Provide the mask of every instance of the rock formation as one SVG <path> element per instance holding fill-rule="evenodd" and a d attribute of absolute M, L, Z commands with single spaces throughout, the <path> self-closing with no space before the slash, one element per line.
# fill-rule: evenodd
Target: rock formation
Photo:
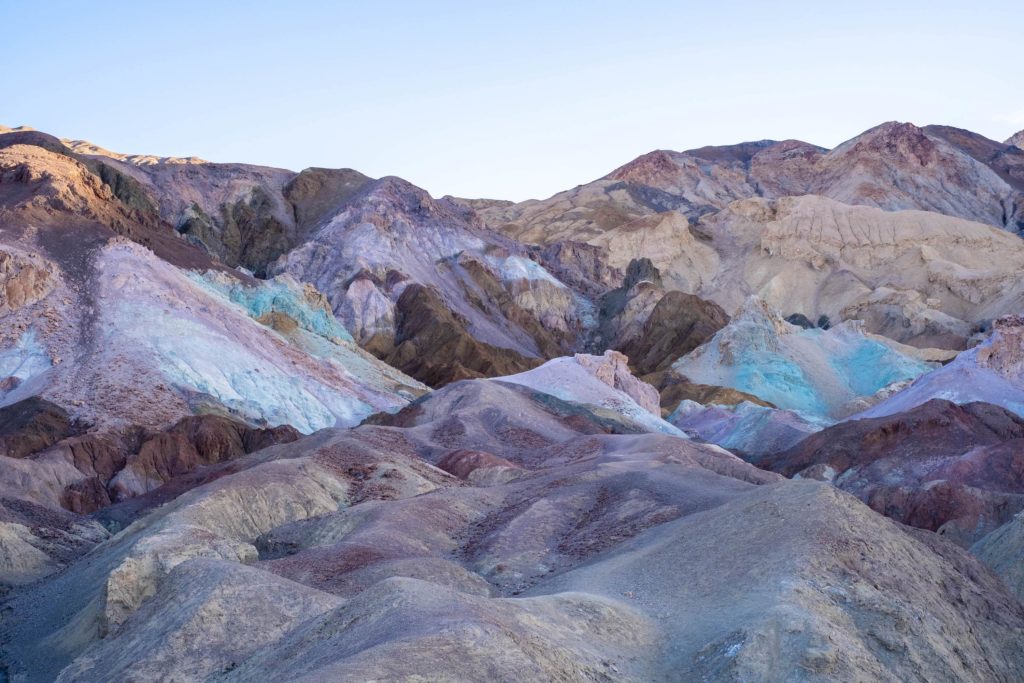
<path fill-rule="evenodd" d="M 893 383 L 916 377 L 932 369 L 929 364 L 907 353 L 897 345 L 884 339 L 868 337 L 855 323 L 844 323 L 827 330 L 815 329 L 806 330 L 788 323 L 775 311 L 758 299 L 751 297 L 737 316 L 706 343 L 690 354 L 679 359 L 672 367 L 673 372 L 694 382 L 729 387 L 752 394 L 780 408 L 801 412 L 813 418 L 836 418 L 841 416 L 842 407 L 853 398 L 870 395 Z"/>
<path fill-rule="evenodd" d="M 814 321 L 823 315 L 834 322 L 863 319 L 868 329 L 920 347 L 966 348 L 972 335 L 991 318 L 1020 309 L 1021 293 L 1015 276 L 1021 242 L 1000 232 L 1021 230 L 1024 184 L 1024 157 L 1014 147 L 949 127 L 888 123 L 871 130 L 830 151 L 793 141 L 751 143 L 679 153 L 660 151 L 645 155 L 599 180 L 545 200 L 478 207 L 490 226 L 520 240 L 541 244 L 580 240 L 609 251 L 611 264 L 623 269 L 631 259 L 650 258 L 670 287 L 714 301 L 733 315 L 747 295 L 756 294 L 787 315 L 800 314 Z M 964 238 L 976 244 L 972 249 L 961 248 Z"/>
<path fill-rule="evenodd" d="M 936 531 L 967 547 L 1024 509 L 1024 477 L 1020 476 L 1024 443 L 1024 420 L 1003 408 L 984 403 L 956 404 L 936 398 L 907 412 L 880 417 L 848 421 L 827 428 L 788 449 L 754 460 L 761 466 L 785 475 L 826 480 L 858 497 L 874 509 L 905 524 Z"/>
<path fill-rule="evenodd" d="M 792 140 L 648 153 L 598 180 L 540 202 L 436 198 L 398 177 L 370 178 L 352 169 L 289 170 L 115 152 L 25 128 L 0 130 L 0 681 L 126 680 L 1024 680 L 1024 465 L 1024 289 L 1020 282 L 1024 151 L 956 128 L 887 123 L 831 150 Z"/>
<path fill-rule="evenodd" d="M 235 460 L 232 470 L 151 513 L 81 562 L 44 583 L 21 590 L 9 600 L 4 658 L 11 675 L 65 681 L 174 675 L 192 679 L 250 680 L 254 677 L 360 679 L 427 677 L 651 680 L 675 677 L 782 679 L 799 676 L 809 680 L 962 676 L 1012 680 L 1024 672 L 1014 646 L 1024 632 L 1024 612 L 1002 583 L 966 553 L 940 538 L 898 526 L 842 492 L 817 482 L 783 480 L 719 449 L 656 433 L 617 433 L 615 425 L 585 407 L 502 380 L 457 381 L 374 425 L 326 431 Z M 512 467 L 521 471 L 510 479 L 455 478 L 426 463 L 465 460 L 472 450 L 477 472 Z M 753 581 L 764 589 L 736 591 Z"/>
<path fill-rule="evenodd" d="M 822 429 L 828 423 L 811 419 L 794 411 L 777 409 L 743 400 L 733 405 L 720 405 L 712 397 L 707 405 L 691 400 L 682 400 L 666 419 L 685 433 L 695 438 L 724 447 L 751 462 L 759 463 L 762 456 L 780 451 L 801 442 L 807 437 Z"/>
<path fill-rule="evenodd" d="M 934 398 L 943 398 L 957 403 L 986 402 L 1001 406 L 1024 417 L 1024 319 L 1018 316 L 1005 316 L 994 321 L 991 333 L 983 343 L 960 354 L 945 366 L 921 377 L 909 386 L 859 414 L 863 417 L 879 417 L 909 410 Z"/>

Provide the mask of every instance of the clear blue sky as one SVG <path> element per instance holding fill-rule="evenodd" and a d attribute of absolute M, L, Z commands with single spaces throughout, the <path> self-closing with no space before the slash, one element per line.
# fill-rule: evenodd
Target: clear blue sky
<path fill-rule="evenodd" d="M 697 2 L 363 2 L 34 2 L 0 0 L 5 63 L 0 72 L 0 124 L 32 126 L 63 137 L 85 138 L 116 151 L 198 156 L 215 161 L 241 161 L 299 169 L 311 166 L 352 167 L 374 176 L 397 174 L 434 193 L 521 199 L 543 196 L 594 179 L 646 151 L 790 136 L 830 147 L 884 120 L 952 124 L 1001 139 L 1024 127 L 1023 1 Z"/>

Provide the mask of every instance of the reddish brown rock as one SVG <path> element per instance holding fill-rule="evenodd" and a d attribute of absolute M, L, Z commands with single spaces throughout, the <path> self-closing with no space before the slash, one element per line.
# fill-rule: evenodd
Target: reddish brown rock
<path fill-rule="evenodd" d="M 462 449 L 458 449 L 450 452 L 436 463 L 439 468 L 462 479 L 468 479 L 473 472 L 482 469 L 498 467 L 509 468 L 519 468 L 516 465 L 504 458 L 488 452 Z"/>
<path fill-rule="evenodd" d="M 727 387 L 695 383 L 669 369 L 644 375 L 640 378 L 659 390 L 662 416 L 666 417 L 672 413 L 684 399 L 707 405 L 714 404 L 732 406 L 745 401 L 771 408 L 776 406 L 751 394 Z"/>
<path fill-rule="evenodd" d="M 617 348 L 630 358 L 632 368 L 639 376 L 665 370 L 680 357 L 690 352 L 708 340 L 729 321 L 729 317 L 721 307 L 714 303 L 680 291 L 669 291 L 658 302 L 644 324 L 642 333 Z"/>
<path fill-rule="evenodd" d="M 84 477 L 66 484 L 60 495 L 60 505 L 66 509 L 81 514 L 91 513 L 113 503 L 154 490 L 166 483 L 204 466 L 229 461 L 271 445 L 294 441 L 300 434 L 290 426 L 271 428 L 255 428 L 230 418 L 213 415 L 185 417 L 167 430 L 155 432 L 140 428 L 130 428 L 117 432 L 93 432 L 65 438 L 43 451 L 25 456 L 31 458 L 65 459 Z"/>
<path fill-rule="evenodd" d="M 528 358 L 513 350 L 496 347 L 477 340 L 467 331 L 465 322 L 459 319 L 443 302 L 436 292 L 425 286 L 413 284 L 407 286 L 398 301 L 396 321 L 397 334 L 395 348 L 381 358 L 385 361 L 428 385 L 438 387 L 462 379 L 510 375 L 541 365 L 541 359 Z"/>
<path fill-rule="evenodd" d="M 231 460 L 271 445 L 293 441 L 298 438 L 299 432 L 288 426 L 266 429 L 253 428 L 234 420 L 219 416 L 205 415 L 184 418 L 169 429 L 146 438 L 135 453 L 127 457 L 123 468 L 108 486 L 113 500 L 121 500 L 157 488 L 164 483 L 199 467 Z"/>
<path fill-rule="evenodd" d="M 44 449 L 74 433 L 75 428 L 67 412 L 62 408 L 40 397 L 32 397 L 10 405 L 0 408 L 0 455 L 15 458 L 22 458 L 30 454 Z"/>
<path fill-rule="evenodd" d="M 829 480 L 842 489 L 856 495 L 878 512 L 910 525 L 939 532 L 966 546 L 1024 509 L 1024 420 L 1001 407 L 983 403 L 956 404 L 936 398 L 912 410 L 884 417 L 843 422 L 811 436 L 790 449 L 764 458 L 758 465 L 786 475 Z"/>

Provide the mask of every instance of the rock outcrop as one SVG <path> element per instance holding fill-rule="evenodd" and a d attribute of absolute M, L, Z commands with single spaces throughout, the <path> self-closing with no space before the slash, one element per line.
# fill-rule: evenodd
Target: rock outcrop
<path fill-rule="evenodd" d="M 1024 517 L 1019 513 L 1002 526 L 985 536 L 971 547 L 971 552 L 996 573 L 1019 599 L 1024 599 Z"/>
<path fill-rule="evenodd" d="M 380 354 L 384 361 L 434 387 L 439 387 L 451 382 L 465 379 L 509 374 L 538 365 L 541 360 L 528 357 L 510 349 L 497 347 L 477 340 L 467 329 L 466 321 L 457 317 L 444 304 L 437 293 L 423 285 L 413 284 L 405 287 L 395 306 L 395 333 L 393 346 Z"/>
<path fill-rule="evenodd" d="M 801 412 L 812 418 L 838 418 L 845 403 L 858 396 L 869 396 L 890 384 L 919 376 L 934 368 L 885 339 L 868 337 L 858 325 L 848 322 L 826 330 L 801 328 L 787 323 L 779 314 L 757 298 L 751 298 L 737 316 L 705 344 L 672 365 L 674 373 L 699 383 L 729 387 L 752 394 L 780 408 Z"/>
<path fill-rule="evenodd" d="M 787 448 L 801 442 L 810 435 L 820 431 L 826 423 L 810 419 L 794 411 L 782 410 L 742 400 L 734 405 L 720 405 L 712 398 L 708 405 L 690 400 L 682 400 L 666 419 L 691 437 L 721 446 L 751 462 L 758 463 L 760 458 Z"/>
<path fill-rule="evenodd" d="M 863 417 L 879 417 L 907 411 L 934 398 L 941 398 L 957 403 L 984 402 L 998 405 L 1024 417 L 1024 318 L 1013 315 L 995 319 L 990 334 L 981 344 L 960 354 L 945 366 L 921 377 L 910 385 L 859 414 Z"/>
<path fill-rule="evenodd" d="M 608 411 L 637 424 L 641 429 L 679 434 L 673 427 L 661 419 L 659 392 L 652 386 L 636 378 L 630 371 L 627 357 L 617 351 L 606 351 L 603 356 L 580 354 L 570 357 L 556 358 L 532 370 L 519 374 L 495 378 L 498 381 L 523 385 L 566 401 Z"/>
<path fill-rule="evenodd" d="M 45 449 L 65 438 L 72 436 L 78 429 L 66 411 L 59 406 L 39 397 L 31 397 L 0 408 L 0 456 L 11 458 L 22 458 Z"/>
<path fill-rule="evenodd" d="M 1024 509 L 1024 450 L 1024 420 L 1001 407 L 983 403 L 956 404 L 936 398 L 909 411 L 881 417 L 847 421 L 825 429 L 790 448 L 756 460 L 758 465 L 785 475 L 827 480 L 858 497 L 877 511 L 908 525 L 936 531 L 967 547 Z"/>
<path fill-rule="evenodd" d="M 645 375 L 641 379 L 659 390 L 662 415 L 666 417 L 673 412 L 682 401 L 691 401 L 705 405 L 711 404 L 729 406 L 745 402 L 768 407 L 774 407 L 771 403 L 764 401 L 753 395 L 727 387 L 694 383 L 670 369 Z"/>
<path fill-rule="evenodd" d="M 7 497 L 54 509 L 62 508 L 78 514 L 92 513 L 115 502 L 144 494 L 200 467 L 227 461 L 271 445 L 295 440 L 299 435 L 292 427 L 256 428 L 226 417 L 206 415 L 185 418 L 165 430 L 153 430 L 137 426 L 114 430 L 93 430 L 83 433 L 83 427 L 70 423 L 66 411 L 39 399 L 28 399 L 2 410 L 0 429 L 6 454 L 0 457 L 0 479 Z"/>
<path fill-rule="evenodd" d="M 617 348 L 631 359 L 631 365 L 639 375 L 646 375 L 666 370 L 679 358 L 689 353 L 707 341 L 728 323 L 729 318 L 718 305 L 680 291 L 668 291 L 658 302 L 643 323 L 640 333 L 618 344 Z"/>

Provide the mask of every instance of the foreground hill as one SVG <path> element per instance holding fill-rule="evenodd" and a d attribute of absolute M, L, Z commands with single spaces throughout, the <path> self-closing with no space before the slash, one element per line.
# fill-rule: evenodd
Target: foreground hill
<path fill-rule="evenodd" d="M 1020 310 L 1019 150 L 958 129 L 885 124 L 831 151 L 790 140 L 648 155 L 601 180 L 540 203 L 439 199 L 396 177 L 373 179 L 350 169 L 301 171 L 124 154 L 26 129 L 0 131 L 0 679 L 16 681 L 208 680 L 954 680 L 1024 680 L 1021 532 L 1024 333 Z"/>
<path fill-rule="evenodd" d="M 531 385 L 491 380 L 459 381 L 374 424 L 347 431 L 328 430 L 199 472 L 198 487 L 149 513 L 63 573 L 13 596 L 5 620 L 4 660 L 12 675 L 34 680 L 86 681 L 100 677 L 250 680 L 255 677 L 401 680 L 409 676 L 586 680 L 763 679 L 822 680 L 869 678 L 1013 680 L 1024 674 L 1016 643 L 1024 633 L 1023 609 L 996 578 L 963 551 L 933 535 L 901 527 L 826 484 L 783 480 L 718 449 L 603 416 L 591 390 L 566 401 L 538 390 L 547 377 L 558 387 L 563 370 L 533 376 Z M 579 358 L 580 373 L 605 378 L 614 393 L 614 359 Z"/>

